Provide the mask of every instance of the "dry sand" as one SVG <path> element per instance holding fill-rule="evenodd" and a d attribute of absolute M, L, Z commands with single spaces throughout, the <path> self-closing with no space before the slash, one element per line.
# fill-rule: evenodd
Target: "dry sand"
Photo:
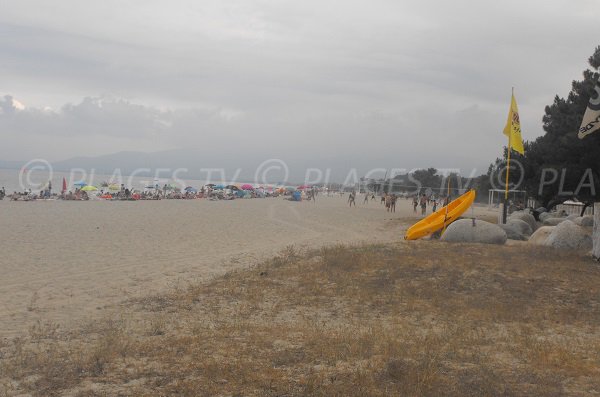
<path fill-rule="evenodd" d="M 175 200 L 128 202 L 18 202 L 0 201 L 0 337 L 18 336 L 38 321 L 50 321 L 66 326 L 110 313 L 119 301 L 210 278 L 232 269 L 255 264 L 289 245 L 317 247 L 328 244 L 401 240 L 405 229 L 415 218 L 410 201 L 400 200 L 395 214 L 387 213 L 377 199 L 364 206 L 360 195 L 356 208 L 347 208 L 346 197 L 318 197 L 317 203 L 284 201 L 280 198 L 229 201 Z M 482 208 L 466 214 L 490 219 L 494 216 Z"/>

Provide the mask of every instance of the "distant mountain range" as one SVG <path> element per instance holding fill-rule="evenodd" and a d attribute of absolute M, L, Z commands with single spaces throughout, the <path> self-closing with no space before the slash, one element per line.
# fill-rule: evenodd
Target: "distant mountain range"
<path fill-rule="evenodd" d="M 178 178 L 205 180 L 209 175 L 212 180 L 220 179 L 223 171 L 226 180 L 234 179 L 239 168 L 236 180 L 254 182 L 257 176 L 260 182 L 277 183 L 281 182 L 302 183 L 308 178 L 309 182 L 318 179 L 342 183 L 347 180 L 351 183 L 378 165 L 368 164 L 360 161 L 360 157 L 348 155 L 344 153 L 333 153 L 325 159 L 308 153 L 302 153 L 284 158 L 261 157 L 255 154 L 246 156 L 221 152 L 214 152 L 198 149 L 177 149 L 150 153 L 133 151 L 122 152 L 92 157 L 76 157 L 51 163 L 54 170 L 66 172 L 79 168 L 87 171 L 94 170 L 96 174 L 112 175 L 117 168 L 122 175 L 154 176 L 159 170 L 161 178 L 168 178 L 170 174 L 179 169 Z M 0 168 L 9 169 L 21 169 L 28 161 L 0 161 Z M 347 158 L 359 158 L 355 163 L 351 163 Z M 288 169 L 287 182 L 285 179 L 286 173 L 283 163 Z"/>

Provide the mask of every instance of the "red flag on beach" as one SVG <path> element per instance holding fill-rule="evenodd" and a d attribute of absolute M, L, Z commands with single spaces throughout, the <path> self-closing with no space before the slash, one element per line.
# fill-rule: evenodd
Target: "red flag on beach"
<path fill-rule="evenodd" d="M 66 192 L 67 188 L 67 183 L 65 178 L 63 176 L 62 189 L 62 193 Z"/>

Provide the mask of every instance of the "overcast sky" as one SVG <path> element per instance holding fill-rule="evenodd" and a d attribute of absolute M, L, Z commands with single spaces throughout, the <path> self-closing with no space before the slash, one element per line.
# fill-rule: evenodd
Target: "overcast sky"
<path fill-rule="evenodd" d="M 502 135 L 513 85 L 519 106 L 524 138 L 530 140 L 543 133 L 541 124 L 544 108 L 556 94 L 567 95 L 572 79 L 579 79 L 595 47 L 600 44 L 600 0 L 456 0 L 286 1 L 224 0 L 162 1 L 0 0 L 0 160 L 25 160 L 42 157 L 52 161 L 83 155 L 93 156 L 127 150 L 152 151 L 181 148 L 198 148 L 199 157 L 207 151 L 222 151 L 226 156 L 262 159 L 304 156 L 308 168 L 312 157 L 332 156 L 340 167 L 357 160 L 375 167 L 411 167 L 429 166 L 485 169 L 500 153 L 506 138 Z"/>

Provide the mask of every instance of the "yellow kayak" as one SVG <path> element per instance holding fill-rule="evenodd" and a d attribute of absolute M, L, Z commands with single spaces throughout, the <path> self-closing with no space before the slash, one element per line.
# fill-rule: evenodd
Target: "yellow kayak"
<path fill-rule="evenodd" d="M 440 230 L 454 221 L 464 213 L 473 204 L 475 197 L 475 190 L 470 190 L 448 204 L 446 213 L 446 207 L 439 208 L 440 209 L 416 223 L 408 229 L 405 235 L 405 240 L 416 240 Z"/>

